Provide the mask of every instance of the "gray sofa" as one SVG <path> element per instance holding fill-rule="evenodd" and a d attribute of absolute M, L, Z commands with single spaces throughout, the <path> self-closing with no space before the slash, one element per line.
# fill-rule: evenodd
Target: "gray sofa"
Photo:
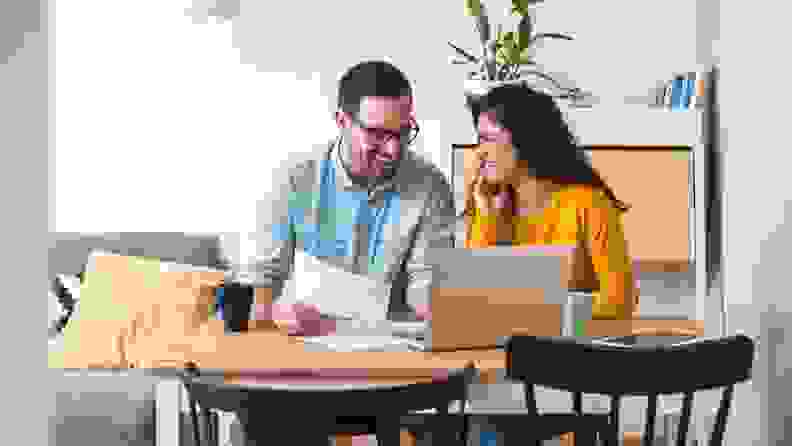
<path fill-rule="evenodd" d="M 163 379 L 141 370 L 101 371 L 48 369 L 50 380 L 55 390 L 55 416 L 49 419 L 50 444 L 58 446 L 113 445 L 153 446 L 157 444 L 156 389 Z M 48 256 L 48 269 L 50 279 L 57 274 L 78 274 L 86 262 L 91 249 L 101 249 L 121 254 L 151 256 L 198 266 L 222 267 L 219 237 L 207 235 L 187 235 L 180 233 L 110 233 L 94 235 L 85 235 L 70 233 L 52 233 Z M 180 435 L 180 444 L 189 444 L 190 435 Z M 49 348 L 59 348 L 60 342 L 51 339 Z M 179 428 L 178 424 L 167 429 Z"/>

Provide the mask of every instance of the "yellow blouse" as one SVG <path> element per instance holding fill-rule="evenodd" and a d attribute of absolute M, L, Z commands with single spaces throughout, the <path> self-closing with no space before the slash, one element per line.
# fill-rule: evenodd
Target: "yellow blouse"
<path fill-rule="evenodd" d="M 583 261 L 573 271 L 572 283 L 586 283 L 586 278 L 580 276 L 590 276 L 589 282 L 596 291 L 593 298 L 592 317 L 596 319 L 628 319 L 632 316 L 636 291 L 633 279 L 632 264 L 628 252 L 619 210 L 601 189 L 583 185 L 568 185 L 552 194 L 550 206 L 537 216 L 515 217 L 513 229 L 513 240 L 515 245 L 576 245 Z M 469 248 L 480 248 L 494 246 L 496 242 L 495 217 L 483 216 L 476 210 L 473 216 L 465 245 Z"/>

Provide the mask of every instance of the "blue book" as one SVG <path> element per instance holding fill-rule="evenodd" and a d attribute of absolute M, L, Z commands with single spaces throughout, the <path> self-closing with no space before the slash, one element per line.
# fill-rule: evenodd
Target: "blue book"
<path fill-rule="evenodd" d="M 224 292 L 224 287 L 218 287 L 215 291 L 216 302 L 215 305 L 215 312 L 217 320 L 223 320 L 223 314 Z"/>
<path fill-rule="evenodd" d="M 497 432 L 491 432 L 481 431 L 480 434 L 480 446 L 497 446 Z"/>
<path fill-rule="evenodd" d="M 683 108 L 683 100 L 685 89 L 685 84 L 684 77 L 680 76 L 676 76 L 672 82 L 671 91 L 671 110 L 678 110 Z"/>
<path fill-rule="evenodd" d="M 694 72 L 690 72 L 686 78 L 687 83 L 686 96 L 686 102 L 685 104 L 687 109 L 693 109 L 695 104 L 694 99 L 696 95 L 696 90 L 697 74 Z"/>
<path fill-rule="evenodd" d="M 679 109 L 682 110 L 688 109 L 689 97 L 689 82 L 686 76 L 682 81 L 680 97 Z"/>

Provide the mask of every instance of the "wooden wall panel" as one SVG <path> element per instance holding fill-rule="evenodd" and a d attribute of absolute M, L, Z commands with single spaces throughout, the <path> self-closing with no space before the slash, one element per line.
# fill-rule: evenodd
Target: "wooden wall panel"
<path fill-rule="evenodd" d="M 684 270 L 692 256 L 690 244 L 691 231 L 690 222 L 692 207 L 690 163 L 692 152 L 685 150 L 671 150 L 628 148 L 622 150 L 598 149 L 595 145 L 590 151 L 592 165 L 599 171 L 619 199 L 632 206 L 623 218 L 630 255 L 646 269 Z"/>
<path fill-rule="evenodd" d="M 690 226 L 692 211 L 691 157 L 693 152 L 686 147 L 618 146 L 587 146 L 586 150 L 594 167 L 598 169 L 618 198 L 632 206 L 623 219 L 630 253 L 641 271 L 652 272 L 685 272 L 690 268 L 692 255 L 690 239 L 693 235 Z M 452 163 L 455 167 L 453 182 L 460 212 L 464 201 L 464 184 L 472 180 L 476 167 L 474 162 L 473 144 L 465 145 L 455 145 Z"/>

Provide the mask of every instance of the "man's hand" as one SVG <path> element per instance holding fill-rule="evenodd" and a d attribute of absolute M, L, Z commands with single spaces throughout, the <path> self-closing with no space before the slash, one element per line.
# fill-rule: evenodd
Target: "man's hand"
<path fill-rule="evenodd" d="M 322 318 L 318 308 L 314 306 L 301 303 L 291 304 L 263 304 L 257 304 L 255 308 L 255 320 L 272 320 L 282 329 L 288 332 L 289 335 L 312 336 L 321 336 L 330 334 L 335 331 L 335 321 Z"/>

